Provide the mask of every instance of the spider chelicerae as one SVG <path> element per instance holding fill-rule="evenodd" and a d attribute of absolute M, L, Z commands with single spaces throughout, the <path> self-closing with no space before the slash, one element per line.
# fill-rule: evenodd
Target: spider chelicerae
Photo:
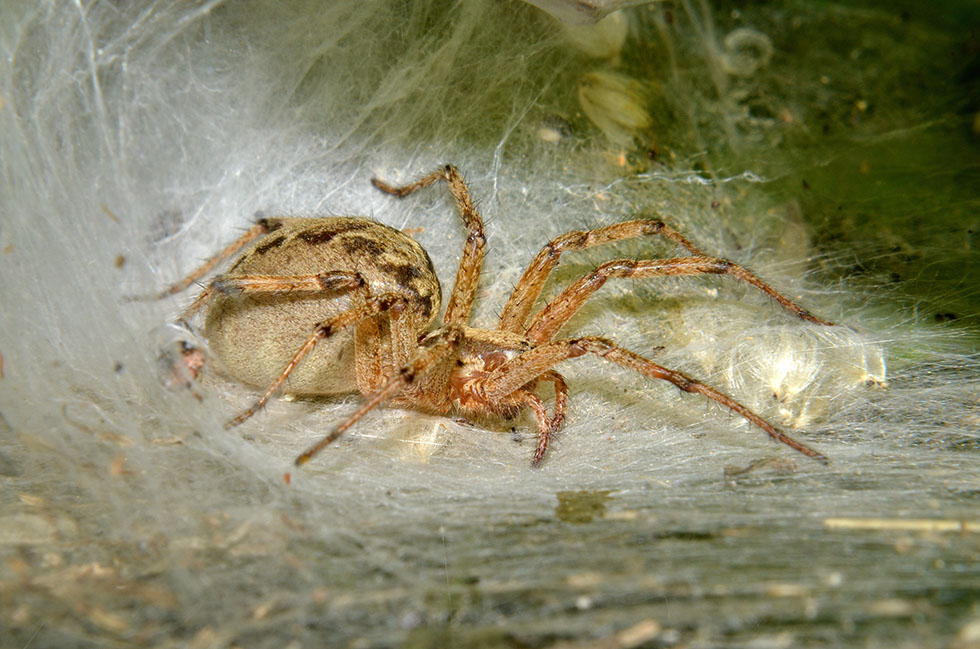
<path fill-rule="evenodd" d="M 531 466 L 541 465 L 553 436 L 565 421 L 568 398 L 567 383 L 555 367 L 566 360 L 592 355 L 649 378 L 667 381 L 688 392 L 701 394 L 737 413 L 776 440 L 818 461 L 827 461 L 822 454 L 788 436 L 732 398 L 680 372 L 664 367 L 601 336 L 556 337 L 572 316 L 610 279 L 715 274 L 727 274 L 756 287 L 798 318 L 823 325 L 832 325 L 797 305 L 744 268 L 728 260 L 707 255 L 662 220 L 636 219 L 585 231 L 573 231 L 550 240 L 533 259 L 509 297 L 495 329 L 474 328 L 468 324 L 485 254 L 484 225 L 458 169 L 449 164 L 405 186 L 393 186 L 377 179 L 371 181 L 380 190 L 401 198 L 440 181 L 446 181 L 467 231 L 454 286 L 440 324 L 434 327 L 440 310 L 441 288 L 427 252 L 407 234 L 366 218 L 266 218 L 161 296 L 176 294 L 243 249 L 228 271 L 213 278 L 182 316 L 185 322 L 206 307 L 204 334 L 221 370 L 244 383 L 266 389 L 255 403 L 227 424 L 236 427 L 254 414 L 282 387 L 296 395 L 336 395 L 360 391 L 367 401 L 295 460 L 303 465 L 381 403 L 442 415 L 454 408 L 464 416 L 514 418 L 526 408 L 534 414 L 538 436 Z M 602 264 L 570 285 L 532 315 L 543 286 L 564 252 L 581 250 L 606 243 L 653 235 L 664 237 L 687 251 L 687 256 L 645 260 L 616 259 Z M 536 390 L 541 383 L 551 384 L 555 400 L 550 412 Z"/>

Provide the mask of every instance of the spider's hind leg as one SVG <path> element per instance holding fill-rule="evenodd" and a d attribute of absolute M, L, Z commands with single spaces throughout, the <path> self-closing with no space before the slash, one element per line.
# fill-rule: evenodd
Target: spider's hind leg
<path fill-rule="evenodd" d="M 248 294 L 254 296 L 265 294 L 308 294 L 312 296 L 319 294 L 325 295 L 362 288 L 365 282 L 358 273 L 349 271 L 332 271 L 320 273 L 301 275 L 221 275 L 212 279 L 180 317 L 180 321 L 186 323 L 218 293 Z"/>
<path fill-rule="evenodd" d="M 237 426 L 259 411 L 279 389 L 293 371 L 315 347 L 317 343 L 334 335 L 344 329 L 391 311 L 399 312 L 404 309 L 408 298 L 397 293 L 386 293 L 381 295 L 368 297 L 363 303 L 345 311 L 315 326 L 313 330 L 272 383 L 254 404 L 226 424 L 226 428 Z"/>
<path fill-rule="evenodd" d="M 237 253 L 249 243 L 254 240 L 278 229 L 282 226 L 283 220 L 279 218 L 262 218 L 240 237 L 210 258 L 189 274 L 160 293 L 153 295 L 151 299 L 162 299 L 180 292 L 188 287 L 210 272 L 219 264 Z"/>

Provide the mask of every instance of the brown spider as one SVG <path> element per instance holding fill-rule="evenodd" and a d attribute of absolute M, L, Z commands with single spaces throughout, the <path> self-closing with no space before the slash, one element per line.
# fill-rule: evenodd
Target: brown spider
<path fill-rule="evenodd" d="M 207 304 L 204 332 L 211 351 L 227 373 L 247 384 L 267 388 L 258 401 L 227 424 L 236 427 L 254 414 L 288 381 L 291 394 L 333 395 L 360 391 L 368 401 L 294 461 L 302 465 L 382 402 L 442 415 L 455 406 L 463 415 L 513 418 L 529 407 L 537 420 L 538 440 L 531 466 L 538 466 L 544 458 L 551 438 L 564 422 L 568 397 L 565 379 L 553 368 L 562 361 L 592 354 L 650 378 L 668 381 L 685 391 L 700 394 L 732 410 L 779 441 L 816 460 L 827 462 L 825 456 L 784 434 L 741 404 L 704 384 L 596 336 L 554 339 L 570 318 L 608 279 L 711 274 L 729 274 L 756 287 L 801 319 L 825 325 L 833 324 L 814 316 L 735 263 L 706 255 L 678 232 L 659 220 L 632 220 L 587 231 L 573 231 L 551 240 L 533 259 L 507 301 L 496 329 L 477 329 L 467 324 L 480 276 L 485 246 L 483 222 L 456 167 L 447 165 L 410 184 L 397 188 L 373 178 L 375 187 L 401 198 L 441 180 L 446 180 L 468 232 L 452 292 L 440 326 L 431 328 L 440 309 L 440 285 L 427 253 L 415 240 L 397 230 L 364 218 L 262 218 L 246 234 L 160 296 L 177 293 L 250 243 L 227 272 L 214 278 L 183 314 L 186 321 Z M 603 264 L 573 283 L 529 319 L 544 284 L 563 252 L 648 235 L 661 235 L 689 251 L 690 256 L 647 260 L 614 260 Z M 540 382 L 552 383 L 556 400 L 551 416 L 535 391 Z"/>

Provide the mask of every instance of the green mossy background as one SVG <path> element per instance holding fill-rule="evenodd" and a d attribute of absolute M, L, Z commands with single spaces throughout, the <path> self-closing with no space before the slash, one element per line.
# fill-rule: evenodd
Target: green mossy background
<path fill-rule="evenodd" d="M 917 3 L 894 3 L 883 15 L 880 3 L 839 3 L 799 2 L 773 7 L 747 6 L 740 9 L 759 17 L 761 30 L 771 34 L 780 56 L 773 63 L 773 77 L 793 80 L 781 89 L 806 117 L 806 128 L 789 129 L 775 159 L 756 151 L 758 167 L 779 180 L 767 189 L 797 199 L 812 228 L 816 249 L 833 259 L 842 250 L 855 251 L 851 259 L 841 257 L 829 274 L 866 287 L 915 313 L 916 319 L 976 327 L 980 296 L 977 290 L 980 177 L 977 166 L 980 137 L 980 34 L 975 4 L 950 2 L 927 7 Z M 716 13 L 723 25 L 727 11 Z"/>

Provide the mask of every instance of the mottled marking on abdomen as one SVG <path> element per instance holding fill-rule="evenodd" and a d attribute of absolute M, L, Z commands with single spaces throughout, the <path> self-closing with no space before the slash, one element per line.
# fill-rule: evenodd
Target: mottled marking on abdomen
<path fill-rule="evenodd" d="M 283 219 L 282 225 L 273 234 L 258 240 L 244 253 L 233 269 L 234 275 L 301 275 L 336 270 L 355 270 L 363 276 L 372 294 L 387 292 L 405 292 L 413 298 L 415 310 L 429 323 L 438 311 L 441 299 L 439 282 L 427 253 L 414 239 L 391 227 L 365 219 L 343 218 L 324 218 L 320 219 Z"/>

